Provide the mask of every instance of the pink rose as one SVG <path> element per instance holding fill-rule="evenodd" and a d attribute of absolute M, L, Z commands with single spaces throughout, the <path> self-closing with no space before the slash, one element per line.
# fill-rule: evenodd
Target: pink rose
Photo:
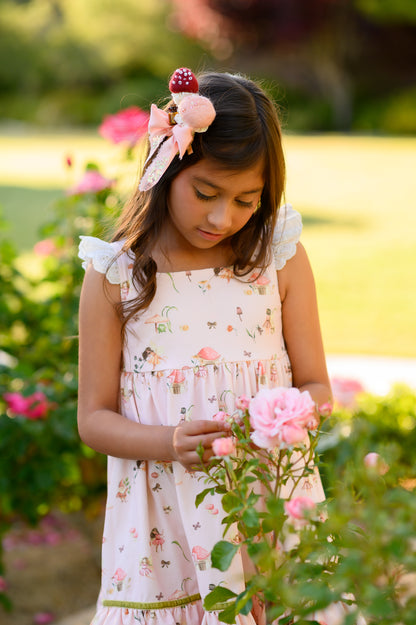
<path fill-rule="evenodd" d="M 272 389 L 262 389 L 249 404 L 250 422 L 253 429 L 251 436 L 254 443 L 261 448 L 271 448 L 279 444 L 290 445 L 300 442 L 307 436 L 307 428 L 315 413 L 315 405 L 308 391 L 301 392 L 296 388 L 285 388 L 280 387 Z"/>
<path fill-rule="evenodd" d="M 346 378 L 335 377 L 331 379 L 331 385 L 335 401 L 340 405 L 343 406 L 349 407 L 354 405 L 357 395 L 365 391 L 364 387 L 358 380 Z"/>
<path fill-rule="evenodd" d="M 52 405 L 47 399 L 43 392 L 38 391 L 27 397 L 25 397 L 19 393 L 5 393 L 3 397 L 8 405 L 8 409 L 15 415 L 21 415 L 31 419 L 37 419 L 44 418 L 47 414 Z"/>
<path fill-rule="evenodd" d="M 67 195 L 80 195 L 88 193 L 97 193 L 103 190 L 111 188 L 115 181 L 103 177 L 96 169 L 90 169 L 85 172 L 83 177 L 78 184 L 67 190 Z"/>
<path fill-rule="evenodd" d="M 288 445 L 294 445 L 303 441 L 307 433 L 305 429 L 295 424 L 289 424 L 282 427 L 281 438 L 282 442 Z"/>
<path fill-rule="evenodd" d="M 383 475 L 388 472 L 389 468 L 388 464 L 384 460 L 378 453 L 374 452 L 369 452 L 364 458 L 364 464 L 366 468 L 374 471 L 380 475 Z"/>
<path fill-rule="evenodd" d="M 284 502 L 284 508 L 286 513 L 290 518 L 298 520 L 304 520 L 309 518 L 315 509 L 316 505 L 314 501 L 308 497 L 299 496 Z"/>
<path fill-rule="evenodd" d="M 212 419 L 215 421 L 222 423 L 227 422 L 228 419 L 229 421 L 230 416 L 229 414 L 223 411 L 219 411 L 213 415 Z"/>
<path fill-rule="evenodd" d="M 34 246 L 33 250 L 36 255 L 41 256 L 46 256 L 44 257 L 50 256 L 57 255 L 58 249 L 55 243 L 52 239 L 45 239 L 37 242 Z"/>
<path fill-rule="evenodd" d="M 328 417 L 332 414 L 333 408 L 332 404 L 330 402 L 326 402 L 318 407 L 318 411 L 320 415 L 324 417 Z"/>
<path fill-rule="evenodd" d="M 236 400 L 236 408 L 244 411 L 248 409 L 251 399 L 249 398 L 245 395 L 240 395 Z"/>
<path fill-rule="evenodd" d="M 136 144 L 140 137 L 146 134 L 149 120 L 149 115 L 136 106 L 133 106 L 126 109 L 122 110 L 115 114 L 105 116 L 103 121 L 99 129 L 99 133 L 105 138 L 116 144 L 123 142 L 128 143 L 130 148 Z"/>
<path fill-rule="evenodd" d="M 33 619 L 34 625 L 48 625 L 54 622 L 55 620 L 55 616 L 53 613 L 47 612 L 39 612 L 35 614 Z"/>
<path fill-rule="evenodd" d="M 8 587 L 6 580 L 5 581 L 4 577 L 0 576 L 0 593 L 5 593 Z"/>
<path fill-rule="evenodd" d="M 235 443 L 232 437 L 222 437 L 214 440 L 212 444 L 212 448 L 215 456 L 224 456 L 229 455 L 235 453 Z"/>

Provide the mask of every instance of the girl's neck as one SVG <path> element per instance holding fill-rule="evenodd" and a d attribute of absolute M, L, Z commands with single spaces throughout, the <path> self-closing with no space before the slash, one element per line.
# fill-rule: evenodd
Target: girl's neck
<path fill-rule="evenodd" d="M 157 265 L 158 271 L 164 273 L 169 272 L 188 271 L 209 268 L 231 266 L 233 263 L 233 256 L 230 244 L 227 240 L 207 249 L 202 249 L 189 245 L 179 237 L 171 236 L 165 231 L 160 237 L 152 252 L 152 256 Z"/>
<path fill-rule="evenodd" d="M 177 253 L 170 251 L 168 255 L 161 249 L 155 249 L 152 256 L 156 263 L 159 272 L 163 273 L 172 272 L 189 271 L 203 269 L 229 266 L 233 264 L 230 253 L 219 249 L 216 247 L 211 250 L 207 250 L 202 254 L 195 254 Z"/>

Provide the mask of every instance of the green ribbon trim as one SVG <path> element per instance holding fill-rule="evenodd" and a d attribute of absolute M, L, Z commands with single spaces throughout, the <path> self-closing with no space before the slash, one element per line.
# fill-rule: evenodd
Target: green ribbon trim
<path fill-rule="evenodd" d="M 104 600 L 102 604 L 106 607 L 116 607 L 136 609 L 147 610 L 151 610 L 168 608 L 180 606 L 195 602 L 201 599 L 200 593 L 175 600 L 147 603 L 125 601 L 109 600 Z"/>

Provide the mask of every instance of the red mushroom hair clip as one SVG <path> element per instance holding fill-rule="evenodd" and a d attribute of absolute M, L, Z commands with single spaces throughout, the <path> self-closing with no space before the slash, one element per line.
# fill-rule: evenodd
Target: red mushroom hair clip
<path fill-rule="evenodd" d="M 167 112 L 160 109 L 152 103 L 148 128 L 150 145 L 150 152 L 145 164 L 145 169 L 139 185 L 140 191 L 145 191 L 153 187 L 160 179 L 178 153 L 181 160 L 186 152 L 192 153 L 191 146 L 195 132 L 205 132 L 216 116 L 214 107 L 209 99 L 198 94 L 198 82 L 192 71 L 187 68 L 179 68 L 173 74 L 169 83 L 169 88 L 175 105 Z"/>

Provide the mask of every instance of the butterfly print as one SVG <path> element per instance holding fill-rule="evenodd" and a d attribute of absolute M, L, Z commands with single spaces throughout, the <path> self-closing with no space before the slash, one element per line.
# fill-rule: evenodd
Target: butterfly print
<path fill-rule="evenodd" d="M 195 523 L 197 524 L 193 524 L 194 531 L 195 530 L 196 530 L 200 528 L 201 528 L 201 526 L 199 522 Z"/>
<path fill-rule="evenodd" d="M 214 395 L 210 396 L 212 397 L 208 397 L 208 401 L 211 403 L 212 403 L 216 400 L 216 396 Z"/>
<path fill-rule="evenodd" d="M 208 321 L 207 324 L 208 328 L 211 329 L 215 329 L 217 325 L 217 322 L 212 322 Z"/>
<path fill-rule="evenodd" d="M 247 352 L 249 351 L 244 350 L 244 356 L 248 357 L 250 358 L 252 354 L 252 352 Z"/>
<path fill-rule="evenodd" d="M 162 592 L 161 592 L 157 595 L 155 595 L 155 596 L 158 601 L 162 601 L 161 600 L 163 597 L 164 596 Z"/>
<path fill-rule="evenodd" d="M 170 563 L 170 561 L 161 560 L 161 562 L 162 568 L 169 567 Z"/>
<path fill-rule="evenodd" d="M 158 491 L 162 490 L 162 488 L 159 483 L 156 483 L 154 487 L 152 487 L 152 489 L 154 492 L 158 492 Z"/>

